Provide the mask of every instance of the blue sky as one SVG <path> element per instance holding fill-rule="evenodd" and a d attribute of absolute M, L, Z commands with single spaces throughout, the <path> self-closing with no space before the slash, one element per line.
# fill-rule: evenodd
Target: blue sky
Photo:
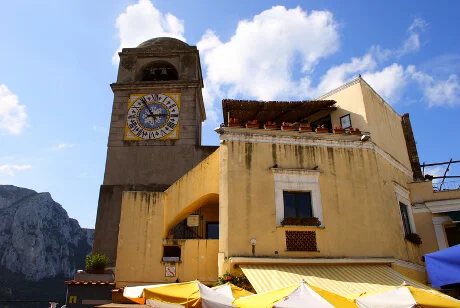
<path fill-rule="evenodd" d="M 84 227 L 94 227 L 99 189 L 102 183 L 107 147 L 107 139 L 113 96 L 109 84 L 116 80 L 118 60 L 115 52 L 121 47 L 134 47 L 148 38 L 159 36 L 174 36 L 199 47 L 205 80 L 204 94 L 208 117 L 203 129 L 203 144 L 217 144 L 218 140 L 213 128 L 221 121 L 220 102 L 222 98 L 270 99 L 284 100 L 312 99 L 360 74 L 401 114 L 410 113 L 421 161 L 432 162 L 460 159 L 458 129 L 460 117 L 460 41 L 456 32 L 460 27 L 460 3 L 454 1 L 395 1 L 276 1 L 66 1 L 3 1 L 0 5 L 0 115 L 0 184 L 11 184 L 49 193 Z M 460 168 L 455 166 L 451 168 L 451 175 L 460 175 Z"/>

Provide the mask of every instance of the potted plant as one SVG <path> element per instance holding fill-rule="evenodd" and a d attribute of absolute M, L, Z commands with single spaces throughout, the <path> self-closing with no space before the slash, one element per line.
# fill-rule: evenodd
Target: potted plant
<path fill-rule="evenodd" d="M 345 129 L 341 128 L 343 127 L 341 126 L 334 125 L 333 133 L 336 134 L 345 134 Z"/>
<path fill-rule="evenodd" d="M 283 226 L 288 225 L 296 226 L 294 225 L 301 226 L 319 226 L 322 224 L 321 223 L 317 217 L 285 217 L 281 222 L 282 227 Z"/>
<path fill-rule="evenodd" d="M 299 127 L 299 131 L 306 132 L 312 132 L 312 126 L 311 128 L 310 123 L 300 123 Z"/>
<path fill-rule="evenodd" d="M 329 129 L 328 128 L 324 126 L 324 124 L 322 125 L 317 127 L 315 131 L 318 133 L 328 133 L 329 131 Z"/>
<path fill-rule="evenodd" d="M 219 276 L 217 281 L 215 285 L 217 286 L 222 285 L 229 283 L 244 289 L 248 291 L 254 292 L 253 288 L 246 276 L 242 273 L 243 274 L 231 274 L 227 272 L 221 276 Z"/>
<path fill-rule="evenodd" d="M 90 254 L 86 256 L 85 260 L 86 268 L 86 272 L 92 274 L 104 274 L 105 272 L 106 267 L 108 263 L 108 259 L 106 255 L 104 254 L 99 254 L 95 253 L 97 254 Z"/>
<path fill-rule="evenodd" d="M 410 233 L 405 236 L 405 239 L 413 243 L 413 244 L 420 245 L 422 244 L 422 240 L 420 236 L 418 234 L 414 233 Z"/>
<path fill-rule="evenodd" d="M 271 122 L 269 121 L 264 124 L 264 129 L 269 130 L 274 130 L 278 129 L 278 124 L 277 126 L 276 122 Z"/>
<path fill-rule="evenodd" d="M 359 129 L 360 128 L 354 128 L 350 127 L 349 129 L 349 133 L 352 135 L 361 135 L 361 133 Z"/>
<path fill-rule="evenodd" d="M 292 124 L 294 123 L 286 122 L 282 122 L 282 124 L 281 129 L 283 130 L 292 131 L 296 130 L 296 127 Z"/>
<path fill-rule="evenodd" d="M 230 118 L 228 123 L 228 127 L 241 127 L 241 125 L 239 119 L 235 118 Z"/>
<path fill-rule="evenodd" d="M 258 129 L 259 127 L 259 125 L 258 120 L 251 120 L 253 121 L 248 121 L 246 124 L 246 128 L 254 128 Z"/>

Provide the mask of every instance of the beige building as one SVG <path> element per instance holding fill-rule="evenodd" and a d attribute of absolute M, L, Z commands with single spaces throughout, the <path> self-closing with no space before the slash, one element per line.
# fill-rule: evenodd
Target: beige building
<path fill-rule="evenodd" d="M 422 253 L 426 254 L 460 244 L 460 230 L 459 226 L 460 220 L 460 186 L 460 182 L 456 182 L 455 186 L 451 186 L 445 185 L 445 188 L 440 190 L 432 187 L 440 186 L 439 183 L 433 185 L 431 181 L 426 181 L 422 182 L 417 182 L 409 184 L 411 195 L 411 202 L 413 206 L 414 219 L 419 235 L 423 238 Z"/>
<path fill-rule="evenodd" d="M 202 80 L 197 49 L 174 39 L 160 38 L 148 41 L 133 49 L 122 49 L 118 82 L 112 85 L 115 95 L 105 179 L 102 187 L 96 229 L 95 251 L 109 253 L 116 267 L 117 286 L 185 281 L 197 279 L 210 285 L 225 273 L 244 273 L 258 293 L 296 282 L 302 276 L 310 283 L 346 296 L 409 282 L 414 285 L 427 282 L 421 248 L 411 236 L 418 232 L 418 219 L 414 219 L 413 210 L 415 180 L 420 181 L 421 173 L 408 115 L 400 116 L 360 77 L 326 94 L 314 101 L 272 102 L 223 100 L 224 124 L 216 130 L 220 137 L 220 147 L 200 147 L 201 122 L 206 118 L 201 95 Z M 165 72 L 174 76 L 172 80 L 159 79 Z"/>

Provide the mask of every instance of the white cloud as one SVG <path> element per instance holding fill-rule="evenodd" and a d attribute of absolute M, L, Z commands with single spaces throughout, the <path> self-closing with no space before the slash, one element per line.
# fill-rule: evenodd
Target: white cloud
<path fill-rule="evenodd" d="M 448 105 L 452 107 L 460 105 L 460 86 L 458 78 L 456 75 L 451 75 L 448 79 L 444 80 L 436 81 L 430 86 L 425 89 L 424 94 L 428 101 L 430 106 Z"/>
<path fill-rule="evenodd" d="M 318 86 L 313 92 L 316 96 L 324 94 L 331 90 L 340 86 L 349 80 L 353 78 L 358 76 L 358 74 L 365 72 L 369 72 L 376 68 L 377 65 L 371 54 L 367 54 L 361 58 L 352 58 L 350 62 L 335 66 L 331 68 L 322 76 L 321 81 Z"/>
<path fill-rule="evenodd" d="M 126 11 L 118 16 L 116 22 L 116 26 L 118 30 L 117 36 L 120 40 L 120 46 L 113 56 L 112 61 L 113 64 L 118 64 L 119 58 L 118 54 L 124 47 L 134 48 L 141 43 L 149 39 L 156 37 L 173 37 L 185 41 L 184 35 L 184 23 L 175 16 L 169 13 L 164 14 L 154 7 L 150 0 L 140 0 L 137 4 L 131 5 L 126 8 Z"/>
<path fill-rule="evenodd" d="M 251 20 L 240 21 L 234 34 L 228 41 L 224 42 L 212 31 L 207 31 L 197 45 L 200 51 L 207 74 L 205 81 L 207 111 L 216 114 L 216 107 L 212 101 L 222 94 L 228 97 L 242 95 L 246 98 L 254 98 L 263 100 L 299 98 L 304 98 L 302 90 L 306 87 L 294 79 L 292 75 L 297 74 L 307 77 L 319 60 L 339 50 L 339 43 L 338 25 L 331 12 L 326 11 L 313 11 L 309 14 L 300 8 L 288 9 L 282 6 L 276 6 L 257 15 Z M 309 79 L 303 79 L 304 83 Z"/>
<path fill-rule="evenodd" d="M 436 166 L 432 166 L 434 167 L 426 167 L 424 170 L 424 174 L 426 174 L 431 175 L 436 177 L 439 176 L 443 176 L 446 168 L 444 167 Z"/>
<path fill-rule="evenodd" d="M 460 106 L 460 84 L 457 75 L 453 74 L 446 79 L 442 80 L 436 79 L 432 76 L 426 73 L 419 71 L 413 66 L 409 66 L 408 69 L 412 77 L 412 79 L 418 82 L 422 89 L 424 98 L 427 102 L 430 107 L 439 106 L 449 106 L 451 107 Z"/>
<path fill-rule="evenodd" d="M 2 84 L 0 86 L 0 132 L 5 131 L 16 135 L 20 134 L 27 125 L 26 118 L 27 120 L 27 115 L 25 111 L 25 106 L 19 104 L 18 96 L 14 94 L 8 89 L 6 85 Z"/>
<path fill-rule="evenodd" d="M 369 83 L 376 92 L 383 97 L 386 101 L 390 103 L 394 103 L 399 101 L 407 83 L 407 74 L 404 68 L 400 65 L 394 62 L 393 64 L 384 68 L 383 70 L 371 73 L 367 73 L 363 74 L 363 78 Z"/>
<path fill-rule="evenodd" d="M 32 168 L 31 165 L 26 164 L 22 165 L 4 164 L 6 165 L 0 165 L 0 174 L 8 175 L 9 176 L 13 176 L 15 175 L 15 171 L 20 171 L 30 169 Z"/>
<path fill-rule="evenodd" d="M 56 151 L 60 151 L 66 149 L 72 148 L 76 145 L 68 143 L 67 143 L 61 143 L 57 145 L 52 147 L 51 149 Z"/>
<path fill-rule="evenodd" d="M 428 26 L 427 22 L 420 18 L 416 18 L 409 27 L 407 31 L 409 35 L 404 41 L 401 46 L 394 49 L 384 49 L 378 45 L 374 45 L 370 47 L 369 53 L 377 60 L 381 62 L 386 61 L 393 57 L 399 58 L 407 54 L 419 51 L 421 45 L 420 38 L 420 34 L 425 31 Z"/>
<path fill-rule="evenodd" d="M 428 23 L 424 20 L 420 18 L 416 18 L 410 26 L 408 30 L 409 34 L 409 36 L 404 42 L 400 49 L 397 52 L 398 56 L 402 56 L 409 53 L 418 51 L 420 48 L 421 43 L 420 42 L 420 33 L 425 31 L 428 25 Z"/>

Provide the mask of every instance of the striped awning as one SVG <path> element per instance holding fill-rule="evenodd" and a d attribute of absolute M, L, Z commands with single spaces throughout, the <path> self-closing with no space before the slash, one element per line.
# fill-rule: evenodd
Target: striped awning
<path fill-rule="evenodd" d="M 349 298 L 354 298 L 365 292 L 369 292 L 390 289 L 396 286 L 401 286 L 404 282 L 410 285 L 421 289 L 430 290 L 427 286 L 412 280 L 402 275 L 395 271 L 388 265 L 240 265 L 243 272 L 249 280 L 257 293 L 267 292 L 298 283 L 302 278 L 309 284 L 342 296 Z"/>

